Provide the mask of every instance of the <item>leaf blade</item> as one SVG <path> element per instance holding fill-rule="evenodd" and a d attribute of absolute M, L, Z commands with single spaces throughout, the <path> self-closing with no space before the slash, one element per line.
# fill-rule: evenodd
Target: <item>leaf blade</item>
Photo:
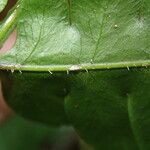
<path fill-rule="evenodd" d="M 54 66 L 54 70 L 58 70 L 57 65 L 65 66 L 70 65 L 94 64 L 99 64 L 96 68 L 101 69 L 101 64 L 105 69 L 112 66 L 105 66 L 105 64 L 118 63 L 123 67 L 128 67 L 125 62 L 129 62 L 131 67 L 145 65 L 149 65 L 150 54 L 149 47 L 149 33 L 150 29 L 148 25 L 149 23 L 149 1 L 147 0 L 141 3 L 136 4 L 136 2 L 124 1 L 103 1 L 98 2 L 89 0 L 87 6 L 85 1 L 74 1 L 70 4 L 71 8 L 72 26 L 69 25 L 68 20 L 68 10 L 67 3 L 59 1 L 57 3 L 50 0 L 47 3 L 39 1 L 32 0 L 32 1 L 21 2 L 23 9 L 17 22 L 19 31 L 18 35 L 18 39 L 15 46 L 11 52 L 1 57 L 0 65 L 6 69 L 8 65 L 25 67 L 32 66 L 33 68 L 36 66 L 46 68 L 43 66 L 49 66 L 50 70 Z M 139 19 L 139 10 L 143 12 Z M 143 64 L 138 64 L 139 59 Z M 144 11 L 141 7 L 145 7 Z"/>

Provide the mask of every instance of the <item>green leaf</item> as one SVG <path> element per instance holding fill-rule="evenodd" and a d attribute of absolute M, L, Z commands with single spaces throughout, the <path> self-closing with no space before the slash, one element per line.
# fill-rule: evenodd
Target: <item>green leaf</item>
<path fill-rule="evenodd" d="M 128 97 L 128 103 L 129 115 L 133 131 L 135 135 L 137 142 L 139 145 L 141 150 L 149 150 L 150 148 L 150 144 L 149 142 L 150 138 L 149 134 L 150 136 L 150 109 L 149 111 L 150 103 L 150 91 L 149 93 L 150 85 L 150 69 L 148 70 L 143 70 L 143 71 L 138 73 L 135 78 L 134 84 L 132 87 L 132 91 L 135 91 L 131 93 L 130 93 Z"/>
<path fill-rule="evenodd" d="M 49 124 L 52 126 L 59 126 L 67 124 L 67 119 L 64 108 L 64 98 L 67 93 L 67 89 L 66 88 L 67 84 L 67 80 L 66 76 L 62 74 L 58 74 L 54 76 L 52 76 L 48 73 L 27 73 L 23 72 L 22 74 L 18 73 L 11 75 L 11 74 L 6 78 L 1 76 L 2 81 L 3 85 L 3 89 L 4 95 L 7 100 L 7 101 L 12 108 L 18 113 L 23 116 L 37 121 Z M 7 81 L 9 77 L 9 83 L 6 83 L 6 79 Z M 12 83 L 14 85 L 12 86 L 7 86 Z M 2 76 L 6 76 L 6 73 L 5 75 Z"/>
<path fill-rule="evenodd" d="M 8 0 L 1 0 L 0 3 L 0 12 L 3 10 L 6 5 Z"/>
<path fill-rule="evenodd" d="M 111 150 L 121 149 L 122 150 L 149 150 L 150 146 L 149 142 L 150 136 L 150 132 L 149 128 L 150 122 L 149 102 L 150 96 L 149 90 L 150 86 L 150 73 L 148 68 L 150 64 L 150 0 L 68 0 L 64 1 L 60 0 L 55 1 L 51 0 L 20 0 L 8 18 L 0 25 L 0 42 L 2 44 L 12 29 L 17 28 L 17 39 L 16 43 L 10 52 L 0 55 L 0 69 L 15 71 L 19 69 L 20 73 L 16 72 L 12 74 L 5 72 L 3 80 L 3 87 L 4 95 L 8 102 L 14 110 L 23 116 L 34 120 L 43 122 L 53 126 L 58 126 L 71 124 L 75 127 L 79 134 L 85 141 L 96 149 Z M 59 71 L 62 73 L 57 73 L 52 71 Z M 9 93 L 7 89 L 12 88 Z M 142 67 L 137 69 L 134 67 Z M 130 70 L 130 67 L 135 68 Z"/>
<path fill-rule="evenodd" d="M 12 14 L 14 15 L 8 18 L 1 29 L 0 34 L 1 34 L 0 39 L 5 37 L 11 26 L 17 23 L 17 32 L 18 30 L 17 42 L 10 52 L 5 55 L 1 55 L 0 64 L 1 68 L 8 69 L 44 71 L 53 70 L 57 71 L 68 70 L 77 70 L 110 68 L 141 66 L 146 66 L 150 64 L 150 33 L 150 12 L 149 14 L 150 6 L 150 1 L 148 0 L 141 1 L 129 0 L 103 0 L 99 1 L 95 0 L 84 0 L 82 1 L 78 0 L 74 1 L 68 0 L 64 1 L 58 0 L 59 1 L 45 0 L 20 0 L 17 7 Z M 7 25 L 9 20 L 9 28 Z"/>
<path fill-rule="evenodd" d="M 150 69 L 133 69 L 129 71 L 123 70 L 98 71 L 86 73 L 80 73 L 77 75 L 72 75 L 72 80 L 70 93 L 68 95 L 65 99 L 65 107 L 68 118 L 75 127 L 80 134 L 82 138 L 86 140 L 89 144 L 94 145 L 96 149 L 113 150 L 119 149 L 128 150 L 150 150 L 150 144 L 149 142 L 150 138 L 150 118 L 150 109 L 149 111 L 150 103 L 149 101 L 150 97 L 150 93 L 148 92 L 150 87 Z"/>
<path fill-rule="evenodd" d="M 13 83 L 12 89 L 10 93 L 8 93 L 8 84 L 4 83 L 3 79 L 3 89 L 8 102 L 15 111 L 27 118 L 42 122 L 54 126 L 72 124 L 78 132 L 82 139 L 84 139 L 88 144 L 93 145 L 95 149 L 114 150 L 118 149 L 129 150 L 148 150 L 150 147 L 149 140 L 150 136 L 149 124 L 150 126 L 149 117 L 150 119 L 149 105 L 150 93 L 148 92 L 150 87 L 150 69 L 130 69 L 132 70 L 122 69 L 114 70 L 91 71 L 87 72 L 72 73 L 68 75 L 63 73 L 55 73 L 51 75 L 47 73 L 34 73 L 26 72 L 21 73 L 9 74 L 10 83 Z"/>

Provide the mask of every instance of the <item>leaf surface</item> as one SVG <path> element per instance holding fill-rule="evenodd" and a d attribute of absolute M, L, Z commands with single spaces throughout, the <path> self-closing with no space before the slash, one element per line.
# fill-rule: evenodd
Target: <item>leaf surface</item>
<path fill-rule="evenodd" d="M 29 120 L 34 120 L 48 124 L 54 127 L 57 126 L 62 126 L 69 123 L 65 113 L 64 104 L 64 98 L 67 93 L 67 88 L 66 90 L 67 84 L 67 79 L 66 74 L 58 74 L 54 76 L 50 76 L 50 74 L 48 73 L 24 73 L 26 72 L 22 73 L 22 74 L 18 73 L 11 75 L 11 74 L 6 77 L 8 78 L 2 79 L 3 87 L 3 92 L 6 99 L 9 104 L 16 112 L 25 117 L 31 119 Z M 6 79 L 7 81 L 9 77 L 9 82 L 10 83 L 6 84 Z M 14 85 L 12 86 L 5 86 L 9 84 Z"/>
<path fill-rule="evenodd" d="M 112 150 L 119 149 L 127 150 L 131 149 L 140 150 L 146 150 L 150 149 L 149 138 L 150 140 L 150 127 L 149 129 L 150 121 L 150 113 L 149 109 L 150 105 L 150 93 L 148 92 L 150 87 L 150 69 L 134 69 L 129 71 L 123 70 L 98 71 L 87 73 L 81 73 L 77 75 L 72 75 L 71 89 L 69 94 L 65 99 L 65 109 L 70 122 L 72 123 L 80 134 L 82 138 L 92 145 L 94 145 L 96 149 Z"/>
<path fill-rule="evenodd" d="M 4 69 L 13 68 L 23 70 L 29 70 L 42 71 L 53 70 L 57 71 L 68 70 L 112 68 L 140 66 L 147 66 L 150 62 L 150 25 L 150 1 L 148 0 L 141 1 L 141 0 L 136 1 L 132 0 L 100 0 L 102 1 L 94 0 L 88 0 L 79 1 L 81 0 L 72 1 L 68 0 L 64 1 L 58 0 L 59 1 L 45 0 L 20 0 L 17 7 L 12 14 L 15 13 L 13 17 L 8 17 L 0 32 L 3 36 L 0 37 L 3 38 L 10 29 L 7 27 L 6 23 L 11 20 L 9 26 L 17 25 L 18 36 L 17 37 L 17 42 L 10 52 L 4 55 L 0 56 L 0 66 Z"/>
<path fill-rule="evenodd" d="M 9 94 L 7 87 L 3 86 L 3 91 L 5 88 L 5 97 L 10 106 L 18 113 L 23 116 L 30 119 L 45 123 L 51 126 L 69 125 L 73 125 L 82 139 L 83 139 L 89 144 L 93 146 L 96 150 L 101 148 L 105 150 L 113 149 L 134 150 L 148 150 L 150 147 L 149 140 L 150 136 L 149 123 L 150 125 L 149 118 L 150 118 L 149 105 L 150 93 L 148 92 L 150 87 L 150 69 L 141 68 L 129 70 L 125 69 L 93 71 L 86 72 L 72 73 L 68 75 L 63 73 L 59 74 L 54 73 L 53 75 L 46 73 L 32 73 L 28 72 L 23 74 L 17 73 L 9 75 L 13 85 L 12 89 Z M 3 82 L 3 85 L 7 84 Z"/>

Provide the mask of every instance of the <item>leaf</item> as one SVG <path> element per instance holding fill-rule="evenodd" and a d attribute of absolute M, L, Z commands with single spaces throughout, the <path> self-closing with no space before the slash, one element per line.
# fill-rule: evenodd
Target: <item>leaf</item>
<path fill-rule="evenodd" d="M 6 5 L 8 0 L 1 0 L 0 3 L 0 12 L 3 10 Z"/>
<path fill-rule="evenodd" d="M 96 149 L 111 150 L 121 149 L 126 150 L 150 150 L 149 138 L 150 136 L 149 123 L 149 101 L 150 97 L 149 93 L 150 83 L 149 77 L 150 53 L 150 10 L 150 0 L 144 0 L 71 0 L 62 1 L 42 0 L 20 0 L 14 10 L 1 25 L 0 32 L 0 44 L 6 38 L 9 32 L 16 27 L 18 35 L 16 43 L 10 52 L 0 56 L 0 68 L 4 70 L 11 70 L 12 73 L 16 70 L 20 70 L 20 74 L 16 72 L 12 74 L 0 71 L 4 74 L 3 85 L 3 90 L 9 104 L 21 115 L 34 120 L 43 122 L 53 126 L 72 124 L 76 129 L 82 138 Z M 8 87 L 5 78 L 9 81 Z M 12 90 L 8 91 L 12 84 Z M 59 71 L 59 73 L 54 72 Z"/>
<path fill-rule="evenodd" d="M 5 55 L 1 55 L 0 64 L 1 68 L 8 69 L 44 71 L 53 70 L 57 71 L 70 70 L 77 70 L 110 68 L 142 66 L 146 66 L 150 64 L 150 52 L 149 48 L 150 30 L 149 24 L 150 20 L 150 12 L 149 14 L 150 4 L 149 0 L 140 1 L 126 0 L 105 0 L 98 1 L 88 0 L 78 1 L 80 0 L 72 1 L 68 0 L 64 1 L 58 0 L 59 1 L 45 0 L 20 0 L 13 13 L 14 15 L 6 21 L 0 32 L 4 36 L 0 36 L 0 39 L 5 37 L 11 26 L 17 23 L 18 36 L 17 42 L 10 52 Z M 6 25 L 9 20 L 9 27 Z"/>
<path fill-rule="evenodd" d="M 149 105 L 150 93 L 148 92 L 150 87 L 150 69 L 132 69 L 128 71 L 127 69 L 116 70 L 90 71 L 88 73 L 82 72 L 76 74 L 72 73 L 68 75 L 55 73 L 52 75 L 45 73 L 29 73 L 31 72 L 21 74 L 17 73 L 9 75 L 13 85 L 11 93 L 8 93 L 8 88 L 4 89 L 7 94 L 7 100 L 16 112 L 27 118 L 43 122 L 53 126 L 72 124 L 78 132 L 82 139 L 83 139 L 89 144 L 95 147 L 95 149 L 109 149 L 138 150 L 147 150 L 150 148 L 149 139 L 150 130 L 149 132 Z"/>
<path fill-rule="evenodd" d="M 68 123 L 68 120 L 65 113 L 64 106 L 64 98 L 67 93 L 66 87 L 67 83 L 65 75 L 59 74 L 52 76 L 51 77 L 49 73 L 17 73 L 13 75 L 3 75 L 8 77 L 3 77 L 2 78 L 2 72 L 0 77 L 1 77 L 3 85 L 3 92 L 6 99 L 10 106 L 18 113 L 23 116 L 32 120 L 34 120 L 48 124 L 52 126 L 62 126 Z M 9 77 L 9 81 L 7 84 L 6 82 Z M 10 85 L 13 84 L 13 86 Z"/>
<path fill-rule="evenodd" d="M 128 117 L 126 95 L 128 91 L 128 82 L 124 87 L 122 86 L 124 81 L 127 82 L 128 78 L 128 72 L 123 70 L 122 71 L 118 70 L 119 71 L 107 71 L 89 72 L 88 74 L 82 73 L 76 76 L 72 76 L 72 82 L 71 91 L 65 100 L 65 106 L 69 119 L 80 132 L 80 133 L 87 141 L 93 145 L 98 149 L 138 149 L 135 140 L 133 136 Z M 127 80 L 126 78 L 127 75 Z"/>
<path fill-rule="evenodd" d="M 133 86 L 132 87 L 132 91 L 135 91 L 131 93 L 130 93 L 128 97 L 128 101 L 129 115 L 132 126 L 133 131 L 135 135 L 137 141 L 140 147 L 140 149 L 149 150 L 150 148 L 150 142 L 149 144 L 150 136 L 149 137 L 150 130 L 150 126 L 149 128 L 150 122 L 150 109 L 149 111 L 150 104 L 149 99 L 150 101 L 150 91 L 149 93 L 150 85 L 150 71 L 149 69 L 147 70 L 143 70 L 143 71 L 138 73 L 135 78 L 136 78 Z"/>
<path fill-rule="evenodd" d="M 77 75 L 72 75 L 71 91 L 65 99 L 65 108 L 69 119 L 72 123 L 78 130 L 82 138 L 86 140 L 89 144 L 94 145 L 96 149 L 101 149 L 108 150 L 113 149 L 134 150 L 146 150 L 150 149 L 149 139 L 150 132 L 149 128 L 150 122 L 149 120 L 150 116 L 149 108 L 150 104 L 149 102 L 150 96 L 149 90 L 150 86 L 150 70 L 140 69 L 136 69 L 127 71 L 123 69 L 121 70 L 100 71 L 90 72 L 89 74 L 81 73 Z"/>

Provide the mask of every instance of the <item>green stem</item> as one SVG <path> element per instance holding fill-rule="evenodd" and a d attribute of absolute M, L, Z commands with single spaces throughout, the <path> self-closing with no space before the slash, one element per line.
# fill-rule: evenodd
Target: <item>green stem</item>
<path fill-rule="evenodd" d="M 0 27 L 1 27 L 0 30 L 0 47 L 2 45 L 5 40 L 12 31 L 16 26 L 16 21 L 19 15 L 18 16 L 20 8 L 20 2 L 23 0 L 20 0 L 16 5 L 14 9 L 7 18 L 8 19 L 5 19 L 3 23 L 2 23 Z"/>

